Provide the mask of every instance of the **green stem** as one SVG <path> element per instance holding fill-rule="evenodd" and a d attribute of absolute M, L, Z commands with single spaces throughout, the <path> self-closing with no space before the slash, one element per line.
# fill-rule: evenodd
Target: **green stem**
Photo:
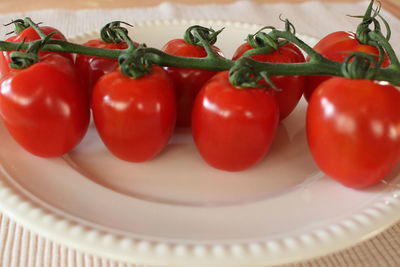
<path fill-rule="evenodd" d="M 253 60 L 252 64 L 253 68 L 257 71 L 266 71 L 270 75 L 321 75 L 342 76 L 341 67 L 342 63 L 331 61 L 330 60 L 328 65 L 326 62 L 322 63 L 309 62 L 301 63 L 273 63 L 261 62 Z"/>
<path fill-rule="evenodd" d="M 385 36 L 383 36 L 381 32 L 370 31 L 369 34 L 370 39 L 375 42 L 382 46 L 386 52 L 389 58 L 391 63 L 395 68 L 400 69 L 400 63 L 398 58 L 393 48 L 387 40 Z"/>
<path fill-rule="evenodd" d="M 310 61 L 317 62 L 327 62 L 331 61 L 327 59 L 317 52 L 310 46 L 300 39 L 293 34 L 289 32 L 285 31 L 273 30 L 269 33 L 272 37 L 277 39 L 282 38 L 296 45 L 301 49 L 310 57 Z"/>
<path fill-rule="evenodd" d="M 41 49 L 45 51 L 58 52 L 62 52 L 82 54 L 93 56 L 103 57 L 108 58 L 117 58 L 121 53 L 125 52 L 125 49 L 108 49 L 93 47 L 71 43 L 66 41 L 60 40 L 52 39 Z M 0 51 L 1 49 L 1 43 L 4 42 L 0 42 Z"/>
<path fill-rule="evenodd" d="M 28 43 L 19 43 L 3 41 L 0 41 L 0 50 L 3 51 L 23 50 L 26 50 L 28 46 Z"/>
<path fill-rule="evenodd" d="M 377 70 L 375 75 L 375 79 L 381 81 L 386 81 L 396 86 L 400 86 L 400 69 L 394 65 L 391 66 L 387 68 L 382 68 Z"/>
<path fill-rule="evenodd" d="M 36 31 L 41 38 L 41 39 L 45 39 L 47 35 L 41 30 L 39 26 L 28 17 L 24 19 L 27 23 L 28 24 Z"/>
<path fill-rule="evenodd" d="M 272 52 L 276 50 L 276 49 L 270 46 L 264 46 L 266 47 L 255 48 L 247 50 L 245 53 L 243 53 L 242 57 L 257 55 L 262 54 L 267 54 Z"/>
<path fill-rule="evenodd" d="M 206 69 L 220 71 L 227 70 L 234 65 L 234 61 L 222 58 L 217 56 L 215 57 L 206 57 L 202 58 L 188 57 L 180 57 L 171 55 L 154 48 L 145 48 L 146 52 L 146 58 L 153 62 L 155 64 L 164 66 L 181 67 L 187 68 Z"/>
<path fill-rule="evenodd" d="M 125 30 L 121 29 L 115 29 L 115 30 L 122 39 L 124 41 L 128 44 L 128 47 L 127 52 L 130 52 L 135 50 L 137 46 L 136 46 L 132 40 L 126 32 Z"/>
<path fill-rule="evenodd" d="M 341 71 L 342 63 L 332 61 L 325 58 L 316 52 L 301 40 L 289 33 L 273 30 L 272 34 L 279 38 L 283 38 L 294 43 L 310 55 L 311 61 L 302 63 L 269 63 L 261 62 L 250 59 L 248 59 L 255 71 L 265 72 L 271 75 L 321 75 L 344 76 Z M 209 57 L 199 58 L 174 56 L 163 52 L 154 48 L 142 48 L 144 51 L 144 57 L 156 65 L 187 68 L 206 69 L 219 71 L 228 70 L 234 66 L 235 61 L 216 56 L 217 57 Z M 122 54 L 127 53 L 127 49 L 108 49 L 92 47 L 70 43 L 66 41 L 51 39 L 48 43 L 43 46 L 42 50 L 46 51 L 84 54 L 94 56 L 112 58 L 117 58 Z M 398 66 L 398 61 L 394 60 L 390 67 L 382 69 L 378 69 L 375 76 L 376 80 L 387 81 L 395 85 L 400 86 L 400 69 Z M 23 51 L 35 42 L 23 43 L 25 44 L 10 42 L 0 41 L 0 50 L 7 51 L 16 50 L 18 45 Z M 387 45 L 388 54 L 393 54 L 393 59 L 395 56 L 394 52 L 390 45 Z"/>
<path fill-rule="evenodd" d="M 213 49 L 211 44 L 196 30 L 194 30 L 193 34 L 197 39 L 198 37 L 201 46 L 205 49 L 207 53 L 207 57 L 210 58 L 217 58 L 218 56 Z"/>

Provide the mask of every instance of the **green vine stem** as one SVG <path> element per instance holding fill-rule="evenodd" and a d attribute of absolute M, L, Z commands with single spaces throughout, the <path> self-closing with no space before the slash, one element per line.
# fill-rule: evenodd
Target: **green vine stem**
<path fill-rule="evenodd" d="M 114 29 L 114 30 L 116 34 L 120 39 L 128 44 L 128 48 L 126 50 L 127 53 L 132 53 L 137 47 L 137 46 L 132 40 L 129 36 L 127 31 L 128 30 L 122 27 L 118 27 L 120 28 Z"/>
<path fill-rule="evenodd" d="M 283 32 L 275 31 L 274 34 L 283 38 L 288 37 L 289 41 L 293 42 L 306 52 L 311 58 L 310 62 L 300 63 L 269 63 L 252 60 L 253 69 L 260 71 L 265 71 L 271 75 L 322 75 L 343 76 L 341 69 L 341 63 L 335 62 L 327 59 L 316 52 L 304 42 L 296 37 L 290 35 L 288 36 Z M 215 70 L 219 71 L 228 70 L 233 66 L 235 62 L 221 57 L 209 58 L 208 57 L 202 58 L 180 57 L 167 54 L 155 48 L 144 48 L 147 58 L 157 65 Z M 91 47 L 72 43 L 65 41 L 52 39 L 41 49 L 44 51 L 76 53 L 109 58 L 117 58 L 126 50 L 116 49 L 107 49 Z M 395 85 L 400 86 L 400 69 L 394 65 L 390 67 L 376 70 L 375 79 L 380 80 L 387 81 Z M 19 45 L 22 50 L 29 48 L 30 43 L 23 44 L 11 42 L 0 41 L 0 50 L 7 51 L 16 50 Z"/>
<path fill-rule="evenodd" d="M 370 31 L 368 35 L 372 42 L 375 42 L 384 49 L 390 59 L 391 65 L 390 67 L 395 68 L 400 70 L 400 62 L 393 48 L 388 41 L 382 34 L 381 32 Z"/>
<path fill-rule="evenodd" d="M 286 41 L 291 42 L 307 53 L 310 58 L 309 62 L 299 63 L 271 63 L 261 62 L 246 58 L 246 65 L 251 67 L 253 71 L 263 73 L 262 77 L 270 75 L 320 75 L 343 76 L 342 67 L 343 63 L 336 62 L 329 60 L 318 53 L 307 44 L 296 36 L 293 30 L 279 30 L 272 28 L 268 35 L 272 40 Z M 230 70 L 237 62 L 219 56 L 212 50 L 212 45 L 208 39 L 207 34 L 192 28 L 191 33 L 198 43 L 206 49 L 208 56 L 203 58 L 180 57 L 167 54 L 155 48 L 141 46 L 140 57 L 144 58 L 138 61 L 164 66 L 205 69 L 220 71 L 225 70 Z M 125 32 L 121 30 L 116 32 L 130 45 L 127 49 L 108 49 L 85 46 L 61 40 L 49 39 L 40 49 L 45 51 L 75 53 L 108 58 L 118 58 L 123 54 L 134 54 L 138 48 L 133 43 Z M 391 65 L 386 68 L 376 68 L 373 79 L 387 81 L 395 85 L 400 86 L 400 63 L 392 47 L 386 38 L 382 35 L 380 31 L 371 31 L 368 33 L 370 41 L 380 44 L 391 59 Z M 25 50 L 42 40 L 31 42 L 19 43 L 0 41 L 0 50 L 9 51 L 19 49 Z M 25 19 L 33 28 L 39 28 L 36 24 L 29 19 Z M 217 35 L 220 31 L 213 33 Z"/>
<path fill-rule="evenodd" d="M 24 19 L 25 23 L 34 29 L 38 34 L 41 38 L 41 39 L 45 39 L 47 35 L 45 34 L 35 22 L 33 22 L 31 18 L 28 17 Z"/>

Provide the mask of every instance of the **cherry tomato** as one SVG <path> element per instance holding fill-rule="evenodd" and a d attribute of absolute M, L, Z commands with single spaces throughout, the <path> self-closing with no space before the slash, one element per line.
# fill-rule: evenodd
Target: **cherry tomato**
<path fill-rule="evenodd" d="M 174 82 L 177 98 L 177 126 L 182 127 L 190 127 L 191 123 L 191 116 L 194 99 L 201 88 L 209 79 L 218 72 L 215 71 L 196 69 L 172 67 L 165 67 Z M 203 47 L 186 43 L 183 39 L 174 39 L 165 44 L 162 50 L 167 53 L 172 55 L 186 57 L 206 57 L 207 53 Z M 213 50 L 221 56 L 223 55 L 217 46 L 213 46 Z"/>
<path fill-rule="evenodd" d="M 76 66 L 81 79 L 85 86 L 89 91 L 90 96 L 92 89 L 99 78 L 105 74 L 115 70 L 118 66 L 118 63 L 117 59 L 105 58 L 92 56 L 81 54 L 77 54 L 76 59 Z M 111 49 L 126 49 L 128 46 L 126 42 L 113 43 L 109 43 L 105 42 L 100 39 L 92 39 L 83 44 L 83 45 L 100 48 Z"/>
<path fill-rule="evenodd" d="M 277 88 L 282 90 L 276 92 L 276 98 L 278 102 L 280 113 L 280 120 L 282 120 L 288 116 L 294 109 L 297 105 L 303 93 L 304 81 L 304 76 L 283 76 L 278 75 L 270 77 Z M 301 51 L 296 46 L 291 43 L 288 43 L 278 48 L 279 49 L 267 54 L 261 54 L 249 56 L 255 60 L 264 62 L 287 63 L 296 63 L 305 62 L 305 59 Z M 234 54 L 233 60 L 236 60 L 253 47 L 249 43 L 244 43 L 238 47 Z"/>
<path fill-rule="evenodd" d="M 10 37 L 5 41 L 12 42 L 29 42 L 41 39 L 37 32 L 31 27 L 29 27 L 24 30 L 18 34 Z M 8 66 L 11 62 L 10 55 L 12 51 L 0 51 L 0 77 L 4 75 L 9 72 L 11 68 Z M 54 32 L 54 35 L 50 38 L 60 40 L 66 40 L 65 36 L 61 32 L 56 29 L 52 27 L 47 26 L 43 26 L 39 28 L 47 35 Z M 65 56 L 73 62 L 73 58 L 72 54 L 68 53 L 63 53 L 59 52 L 61 53 L 56 53 Z M 54 53 L 56 52 L 47 52 L 43 51 L 39 53 L 39 56 L 43 56 L 50 53 Z"/>
<path fill-rule="evenodd" d="M 336 77 L 323 82 L 316 90 L 310 100 L 307 111 L 307 137 L 310 150 L 315 161 L 319 168 L 329 176 L 349 187 L 358 188 L 366 187 L 377 183 L 387 175 L 399 161 L 400 143 L 400 92 L 392 85 L 385 85 L 369 80 L 352 80 L 340 77 Z"/>
<path fill-rule="evenodd" d="M 21 70 L 12 70 L 0 80 L 0 115 L 6 127 L 14 139 L 25 149 L 35 155 L 43 157 L 56 157 L 65 154 L 77 145 L 81 140 L 86 132 L 89 121 L 89 111 L 87 94 L 83 91 L 72 62 L 65 57 L 57 54 L 48 54 L 41 57 L 41 61 Z"/>
<path fill-rule="evenodd" d="M 109 73 L 101 77 L 96 84 L 93 91 L 92 100 L 92 106 L 94 121 L 99 134 L 106 147 L 117 157 L 124 160 L 132 162 L 141 162 L 146 161 L 156 156 L 165 146 L 169 140 L 173 132 L 176 119 L 176 109 L 175 94 L 172 82 L 167 73 L 160 66 L 153 66 L 151 73 L 145 75 L 138 79 L 134 79 L 124 75 L 118 70 Z"/>
<path fill-rule="evenodd" d="M 329 34 L 323 38 L 314 46 L 314 50 L 329 59 L 338 62 L 342 62 L 350 55 L 352 51 L 362 52 L 376 55 L 380 55 L 378 49 L 372 46 L 368 45 L 361 44 L 356 38 L 356 34 L 352 32 L 339 31 Z M 304 96 L 307 101 L 310 99 L 311 95 L 317 86 L 324 81 L 332 77 L 330 76 L 323 75 L 321 76 L 306 76 L 306 84 L 304 90 Z M 382 67 L 387 67 L 390 63 L 389 59 L 385 57 Z"/>
<path fill-rule="evenodd" d="M 218 169 L 230 171 L 240 171 L 248 168 L 260 161 L 267 153 L 277 130 L 277 126 L 279 121 L 279 110 L 277 102 L 272 91 L 258 88 L 238 89 L 231 85 L 228 78 L 228 72 L 224 71 L 219 73 L 209 80 L 199 93 L 194 104 L 192 116 L 192 132 L 195 143 L 201 155 L 206 162 L 212 166 Z"/>

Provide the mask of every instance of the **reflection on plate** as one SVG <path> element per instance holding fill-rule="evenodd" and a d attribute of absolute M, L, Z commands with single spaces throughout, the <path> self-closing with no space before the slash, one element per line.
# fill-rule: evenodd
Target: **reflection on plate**
<path fill-rule="evenodd" d="M 400 180 L 396 169 L 386 181 L 370 189 L 361 191 L 346 188 L 326 177 L 318 170 L 311 158 L 307 147 L 304 128 L 305 102 L 301 102 L 293 114 L 281 124 L 271 151 L 263 161 L 251 169 L 237 173 L 219 171 L 207 166 L 194 148 L 189 129 L 178 129 L 167 148 L 152 161 L 138 164 L 124 162 L 113 157 L 105 148 L 92 125 L 82 143 L 73 151 L 63 158 L 45 159 L 34 157 L 18 147 L 5 130 L 0 124 L 0 207 L 4 212 L 24 225 L 54 240 L 85 251 L 135 263 L 177 265 L 212 265 L 280 264 L 305 259 L 343 248 L 370 237 L 397 220 L 400 209 Z M 217 28 L 226 27 L 217 44 L 224 52 L 227 57 L 231 56 L 235 48 L 242 43 L 248 33 L 252 33 L 260 28 L 256 25 L 211 21 L 158 21 L 139 24 L 132 30 L 133 39 L 159 49 L 167 40 L 181 37 L 188 25 L 197 24 Z M 90 34 L 73 40 L 79 42 L 94 36 Z M 308 43 L 314 42 L 312 38 L 302 37 Z"/>

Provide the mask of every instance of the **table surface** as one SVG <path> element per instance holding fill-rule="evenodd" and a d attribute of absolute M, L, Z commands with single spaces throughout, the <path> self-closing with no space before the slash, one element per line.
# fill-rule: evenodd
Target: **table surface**
<path fill-rule="evenodd" d="M 145 0 L 147 1 L 139 0 L 60 0 L 56 1 L 52 0 L 37 0 L 33 1 L 19 0 L 1 0 L 0 5 L 0 13 L 16 12 L 42 9 L 47 8 L 67 8 L 71 9 L 92 8 L 113 8 L 136 7 L 154 6 L 166 1 L 160 0 Z M 233 0 L 169 0 L 168 2 L 187 4 L 221 4 L 233 2 Z M 400 18 L 400 0 L 385 0 L 381 2 L 382 6 Z M 280 2 L 303 2 L 306 0 L 253 0 L 253 2 L 259 3 Z M 323 2 L 357 2 L 357 0 L 323 0 Z"/>
<path fill-rule="evenodd" d="M 21 0 L 0 0 L 0 13 L 7 13 L 54 8 L 81 9 L 92 8 L 104 8 L 145 7 L 158 5 L 164 0 L 149 0 L 145 1 L 139 0 L 61 0 L 57 1 L 51 0 L 37 0 L 33 1 Z M 378 257 L 382 254 L 379 247 L 389 243 L 393 247 L 400 247 L 400 222 L 375 238 L 374 238 L 347 250 L 330 255 L 319 260 L 316 266 L 332 266 L 327 263 L 340 259 L 352 263 L 351 267 L 357 265 L 356 258 L 345 258 L 348 257 L 354 257 L 348 255 L 356 254 L 360 255 L 371 249 L 371 247 L 375 249 Z M 232 0 L 169 0 L 168 2 L 187 4 L 223 4 L 233 2 Z M 397 17 L 400 18 L 400 0 L 383 0 L 381 3 L 383 7 Z M 253 2 L 259 3 L 280 2 L 301 2 L 304 0 L 254 0 Z M 13 225 L 8 218 L 4 218 L 0 213 L 1 224 Z M 322 2 L 357 2 L 354 0 L 325 0 Z M 393 251 L 389 256 L 393 258 L 400 258 L 400 251 Z M 394 259 L 384 259 L 388 266 L 395 266 L 390 264 Z M 312 261 L 300 266 L 314 266 Z M 0 241 L 3 239 L 0 232 Z M 0 262 L 2 254 L 0 250 Z"/>
<path fill-rule="evenodd" d="M 147 1 L 139 0 L 60 0 L 56 1 L 52 0 L 37 0 L 33 1 L 21 0 L 0 0 L 0 13 L 8 13 L 26 11 L 54 8 L 80 9 L 103 8 L 148 7 L 158 5 L 166 0 L 145 0 Z M 224 4 L 234 2 L 234 0 L 167 0 L 169 2 L 193 5 L 204 4 Z M 385 0 L 381 1 L 381 5 L 387 10 L 400 19 L 400 0 Z M 252 0 L 252 2 L 259 3 L 274 3 L 278 2 L 297 3 L 307 1 L 305 0 Z M 331 2 L 346 3 L 357 2 L 360 0 L 319 0 L 323 2 Z"/>

